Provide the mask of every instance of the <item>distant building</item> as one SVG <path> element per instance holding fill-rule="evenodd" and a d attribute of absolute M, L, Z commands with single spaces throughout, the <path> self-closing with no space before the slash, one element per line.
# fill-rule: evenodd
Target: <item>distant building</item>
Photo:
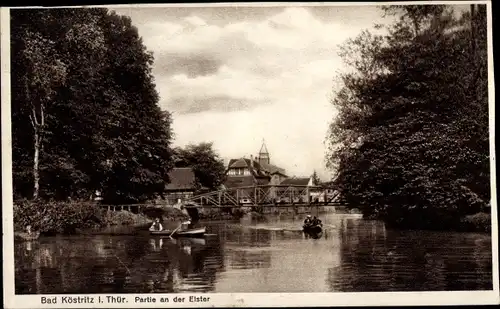
<path fill-rule="evenodd" d="M 309 196 L 307 196 L 307 192 L 304 192 L 307 187 L 312 187 L 314 186 L 312 177 L 294 177 L 288 178 L 283 180 L 279 185 L 290 187 L 288 190 L 293 192 L 292 196 L 295 198 L 291 200 L 287 197 L 282 198 L 277 202 L 296 203 L 302 203 L 306 202 L 311 199 L 313 192 L 308 190 Z M 296 188 L 292 187 L 296 186 Z"/>
<path fill-rule="evenodd" d="M 169 173 L 170 183 L 166 187 L 164 200 L 166 200 L 168 204 L 172 205 L 185 200 L 193 196 L 196 189 L 196 179 L 193 170 L 189 167 L 184 168 L 175 168 Z"/>
<path fill-rule="evenodd" d="M 224 186 L 229 189 L 235 188 L 259 186 L 276 185 L 280 183 L 288 177 L 284 169 L 270 163 L 270 155 L 264 142 L 263 143 L 258 154 L 255 158 L 252 155 L 248 158 L 231 159 L 228 164 Z M 238 190 L 241 194 L 239 202 L 243 204 L 250 203 L 254 193 L 253 189 L 247 190 Z"/>
<path fill-rule="evenodd" d="M 233 188 L 260 185 L 278 184 L 289 176 L 287 176 L 285 170 L 270 163 L 270 155 L 264 142 L 263 143 L 257 157 L 250 156 L 249 158 L 230 159 L 226 173 L 227 178 L 224 184 L 226 188 Z"/>

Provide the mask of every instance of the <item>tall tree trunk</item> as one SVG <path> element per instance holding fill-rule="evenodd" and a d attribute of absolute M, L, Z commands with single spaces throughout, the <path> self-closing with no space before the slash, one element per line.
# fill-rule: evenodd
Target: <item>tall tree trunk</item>
<path fill-rule="evenodd" d="M 34 200 L 38 198 L 39 194 L 39 185 L 40 181 L 39 166 L 39 161 L 41 149 L 41 133 L 44 122 L 43 105 L 40 105 L 40 121 L 37 120 L 36 106 L 32 100 L 30 93 L 30 90 L 28 86 L 28 78 L 29 77 L 25 76 L 24 83 L 26 99 L 29 103 L 31 107 L 29 118 L 31 122 L 34 132 L 33 137 L 34 146 L 33 165 L 33 195 L 32 197 Z"/>
<path fill-rule="evenodd" d="M 40 177 L 39 169 L 40 155 L 42 151 L 43 147 L 43 137 L 45 121 L 44 109 L 44 105 L 41 103 L 39 107 L 40 113 L 39 119 L 37 119 L 36 106 L 32 103 L 30 118 L 34 131 L 34 136 L 33 134 L 34 142 L 33 170 L 33 199 L 37 199 L 39 195 Z"/>
<path fill-rule="evenodd" d="M 40 180 L 39 169 L 39 159 L 41 142 L 40 138 L 40 134 L 38 126 L 35 125 L 34 130 L 35 130 L 34 137 L 34 149 L 33 170 L 33 176 L 34 186 L 33 195 L 33 199 L 37 199 L 39 194 L 39 184 Z"/>

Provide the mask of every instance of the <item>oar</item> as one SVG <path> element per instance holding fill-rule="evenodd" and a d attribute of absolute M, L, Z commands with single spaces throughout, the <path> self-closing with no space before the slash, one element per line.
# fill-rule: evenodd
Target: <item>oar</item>
<path fill-rule="evenodd" d="M 172 237 L 172 236 L 180 227 L 181 229 L 182 224 L 178 226 L 169 236 L 171 239 Z"/>

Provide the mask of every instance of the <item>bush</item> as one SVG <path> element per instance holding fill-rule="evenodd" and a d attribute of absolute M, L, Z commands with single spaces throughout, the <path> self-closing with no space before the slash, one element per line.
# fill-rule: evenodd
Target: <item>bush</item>
<path fill-rule="evenodd" d="M 81 202 L 67 202 L 39 201 L 21 200 L 15 202 L 13 210 L 14 220 L 14 229 L 18 231 L 24 230 L 27 225 L 31 225 L 32 229 L 44 233 L 70 233 L 74 232 L 76 228 L 90 228 L 102 225 L 103 219 L 102 212 L 96 204 Z"/>
<path fill-rule="evenodd" d="M 465 216 L 461 221 L 461 229 L 465 231 L 476 232 L 484 232 L 488 233 L 491 232 L 491 214 L 482 212 L 472 215 Z"/>
<path fill-rule="evenodd" d="M 128 211 L 105 211 L 102 216 L 101 220 L 101 224 L 105 226 L 120 225 L 140 225 L 149 223 L 153 221 L 143 214 L 135 214 Z"/>
<path fill-rule="evenodd" d="M 189 219 L 189 216 L 187 215 L 177 208 L 170 206 L 162 206 L 156 207 L 150 206 L 152 207 L 147 207 L 142 210 L 143 214 L 148 217 L 151 218 L 158 218 L 160 217 L 166 219 L 173 220 L 173 221 Z"/>

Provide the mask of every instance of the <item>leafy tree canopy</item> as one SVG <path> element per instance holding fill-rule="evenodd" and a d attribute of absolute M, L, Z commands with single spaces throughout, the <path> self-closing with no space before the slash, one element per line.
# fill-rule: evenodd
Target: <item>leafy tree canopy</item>
<path fill-rule="evenodd" d="M 196 145 L 192 144 L 189 145 L 184 148 L 175 148 L 175 167 L 192 167 L 196 178 L 198 189 L 205 188 L 211 190 L 217 190 L 221 184 L 225 181 L 225 167 L 223 161 L 213 148 L 213 143 L 201 143 Z"/>
<path fill-rule="evenodd" d="M 144 46 L 136 28 L 132 24 L 130 18 L 100 8 L 80 9 L 36 9 L 11 11 L 12 97 L 13 169 L 15 197 L 38 197 L 46 199 L 88 199 L 97 190 L 102 191 L 106 201 L 119 203 L 140 201 L 148 199 L 164 190 L 172 163 L 170 114 L 160 110 L 151 69 L 153 58 Z M 33 119 L 38 120 L 39 125 L 33 124 Z"/>
<path fill-rule="evenodd" d="M 328 166 L 337 172 L 335 183 L 350 204 L 361 208 L 366 216 L 378 217 L 395 226 L 437 228 L 454 225 L 464 215 L 477 212 L 485 207 L 490 200 L 486 27 L 486 9 L 484 5 L 475 6 L 457 18 L 450 8 L 442 5 L 420 6 L 392 6 L 384 9 L 386 13 L 401 17 L 386 29 L 387 34 L 380 35 L 367 31 L 343 45 L 341 55 L 353 71 L 340 76 L 343 85 L 332 101 L 339 113 L 330 126 L 328 137 L 329 148 L 327 154 Z"/>

